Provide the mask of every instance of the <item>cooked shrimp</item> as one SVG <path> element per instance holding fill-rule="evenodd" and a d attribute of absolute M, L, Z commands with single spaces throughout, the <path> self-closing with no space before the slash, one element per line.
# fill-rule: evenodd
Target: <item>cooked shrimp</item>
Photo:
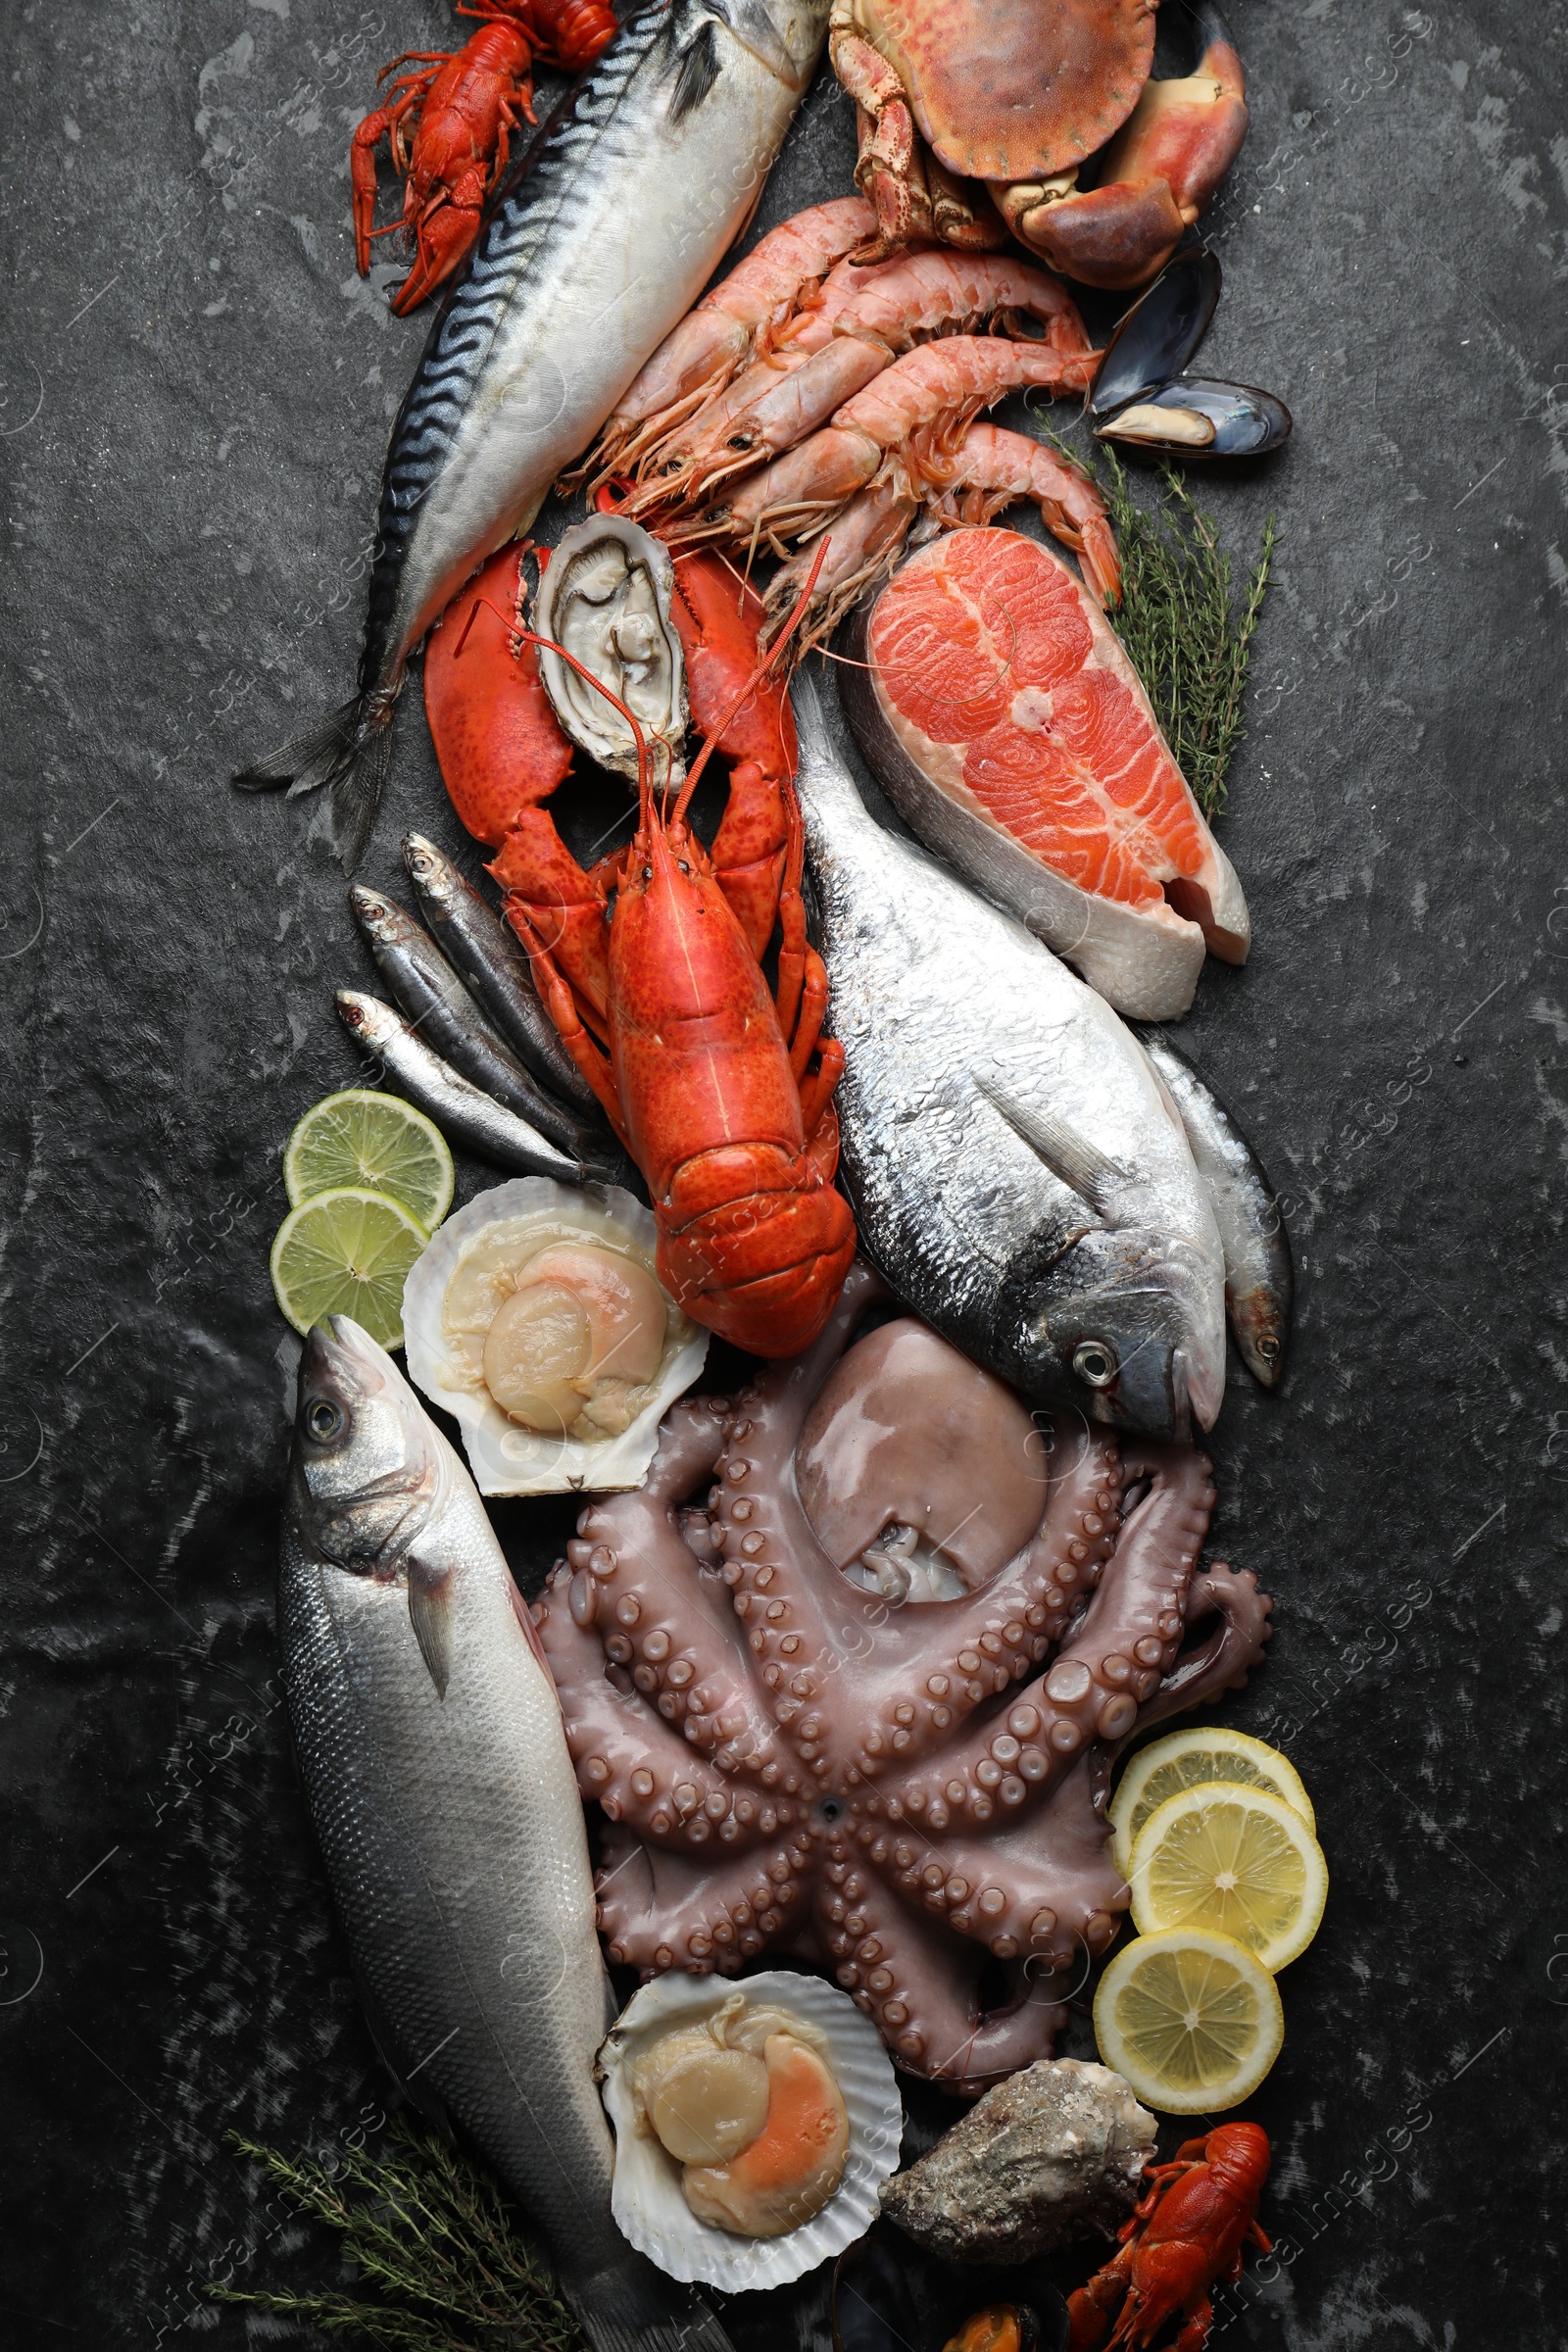
<path fill-rule="evenodd" d="M 1009 503 L 1024 496 L 1034 501 L 1048 529 L 1078 556 L 1087 583 L 1102 607 L 1115 606 L 1120 596 L 1120 559 L 1114 535 L 1098 488 L 1082 469 L 1027 436 L 980 422 L 971 425 L 956 454 L 954 471 L 941 495 L 932 504 L 933 513 L 944 528 L 987 523 Z"/>
<path fill-rule="evenodd" d="M 734 377 L 767 329 L 788 318 L 807 289 L 866 236 L 875 220 L 870 205 L 856 195 L 807 209 L 765 235 L 749 256 L 690 312 L 647 362 L 610 417 L 594 457 L 601 475 L 627 469 L 642 449 Z"/>
<path fill-rule="evenodd" d="M 1012 257 L 934 250 L 870 270 L 840 264 L 824 285 L 823 312 L 809 317 L 809 351 L 792 323 L 780 349 L 740 377 L 721 398 L 678 429 L 649 461 L 664 478 L 643 494 L 643 503 L 679 514 L 731 474 L 797 445 L 904 353 L 934 336 L 970 336 L 986 318 L 1041 323 L 1043 347 L 1068 357 L 1088 356 L 1093 348 L 1077 308 L 1061 279 Z"/>
<path fill-rule="evenodd" d="M 977 412 L 1016 389 L 1034 385 L 1054 393 L 1084 389 L 1098 363 L 1098 353 L 1062 354 L 1042 343 L 955 336 L 921 346 L 897 360 L 835 413 L 832 423 L 748 478 L 719 508 L 710 509 L 694 527 L 669 536 L 689 538 L 724 535 L 756 544 L 763 539 L 782 556 L 781 536 L 796 536 L 828 518 L 886 466 L 917 494 L 926 486 L 943 489 L 952 476 L 955 445 Z"/>

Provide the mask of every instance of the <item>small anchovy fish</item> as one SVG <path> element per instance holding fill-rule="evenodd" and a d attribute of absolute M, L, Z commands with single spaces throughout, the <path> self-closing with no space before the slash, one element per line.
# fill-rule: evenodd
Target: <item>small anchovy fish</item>
<path fill-rule="evenodd" d="M 460 1073 L 545 1135 L 557 1147 L 582 1160 L 608 1147 L 604 1131 L 590 1131 L 547 1095 L 492 1027 L 436 946 L 408 911 L 378 892 L 354 884 L 349 893 L 353 912 L 399 1005 L 426 1044 Z"/>
<path fill-rule="evenodd" d="M 663 0 L 626 21 L 511 175 L 438 316 L 392 432 L 384 473 L 358 691 L 345 706 L 234 778 L 247 789 L 330 787 L 333 842 L 348 872 L 365 853 L 388 765 L 392 715 L 409 657 L 474 568 L 496 548 L 530 525 L 556 475 L 585 449 L 646 360 L 685 315 L 750 216 L 815 65 L 826 31 L 830 0 Z"/>
<path fill-rule="evenodd" d="M 847 1056 L 837 1097 L 844 1176 L 866 1250 L 899 1296 L 953 1344 L 1034 1398 L 1160 1439 L 1184 1438 L 1214 1423 L 1225 1381 L 1224 1259 L 1213 1213 L 1185 1136 L 1143 1051 L 1109 1006 L 1023 928 L 915 846 L 892 835 L 869 815 L 828 728 L 813 681 L 799 673 L 792 689 L 802 755 L 798 778 L 830 988 L 830 1019 Z"/>
<path fill-rule="evenodd" d="M 534 1629 L 470 1478 L 391 1360 L 348 1316 L 305 1342 L 281 1550 L 279 1623 L 289 1716 L 308 1803 L 368 2007 L 390 2063 L 417 2102 L 458 2122 L 549 2235 L 563 2287 L 597 2352 L 730 2352 L 729 2339 L 703 2301 L 629 2247 L 611 2216 L 613 2143 L 592 2072 L 614 2003 L 600 1952 L 586 1829 L 556 1692 Z"/>
<path fill-rule="evenodd" d="M 1277 1385 L 1283 1374 L 1294 1294 L 1293 1260 L 1285 1223 L 1274 1189 L 1256 1153 L 1231 1114 L 1176 1050 L 1158 1033 L 1140 1027 L 1137 1034 L 1173 1102 L 1209 1198 L 1224 1251 L 1227 1310 L 1242 1357 L 1254 1378 L 1267 1389 Z"/>
<path fill-rule="evenodd" d="M 597 1098 L 563 1044 L 534 985 L 526 953 L 480 894 L 427 838 L 412 832 L 402 842 L 404 860 L 417 896 L 420 912 L 444 956 L 520 1057 L 551 1090 L 602 1121 Z"/>
<path fill-rule="evenodd" d="M 391 1006 L 363 992 L 341 989 L 334 994 L 338 1014 L 363 1054 L 381 1064 L 408 1098 L 431 1116 L 451 1140 L 507 1169 L 525 1174 L 542 1174 L 575 1185 L 609 1172 L 564 1154 L 527 1123 L 449 1066 Z"/>

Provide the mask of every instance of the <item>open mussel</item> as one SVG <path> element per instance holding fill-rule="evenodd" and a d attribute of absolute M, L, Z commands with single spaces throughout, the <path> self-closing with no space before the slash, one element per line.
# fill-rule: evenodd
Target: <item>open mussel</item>
<path fill-rule="evenodd" d="M 1141 298 L 1124 315 L 1109 341 L 1088 395 L 1087 412 L 1096 430 L 1131 402 L 1147 399 L 1182 372 L 1198 349 L 1211 321 L 1221 291 L 1222 275 L 1218 260 L 1206 247 L 1178 253 Z"/>
<path fill-rule="evenodd" d="M 1178 377 L 1151 396 L 1131 403 L 1094 430 L 1097 439 L 1147 449 L 1159 454 L 1203 459 L 1255 457 L 1276 449 L 1293 429 L 1290 412 L 1276 397 L 1253 387 L 1198 377 Z"/>
<path fill-rule="evenodd" d="M 1087 398 L 1087 412 L 1095 438 L 1168 456 L 1204 459 L 1256 457 L 1280 446 L 1292 430 L 1290 412 L 1276 397 L 1253 387 L 1182 374 L 1212 320 L 1221 286 L 1220 263 L 1206 248 L 1179 253 L 1119 323 L 1108 344 Z"/>

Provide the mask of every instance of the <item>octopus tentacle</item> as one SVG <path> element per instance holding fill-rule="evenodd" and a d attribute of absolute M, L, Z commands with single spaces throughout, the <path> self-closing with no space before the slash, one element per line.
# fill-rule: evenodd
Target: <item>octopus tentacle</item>
<path fill-rule="evenodd" d="M 912 1819 L 941 1835 L 956 1816 L 979 1824 L 1048 1793 L 1090 1740 L 1125 1739 L 1138 1719 L 1138 1709 L 1175 1663 L 1183 1633 L 1188 1590 L 1214 1499 L 1207 1458 L 1177 1446 L 1129 1449 L 1124 1461 L 1129 1478 L 1150 1477 L 1151 1490 L 1121 1526 L 1087 1611 L 1047 1673 L 1020 1690 L 1004 1719 L 993 1714 L 969 1740 L 949 1748 L 940 1771 L 890 1784 L 884 1803 L 889 1820 Z"/>
<path fill-rule="evenodd" d="M 1186 1616 L 1189 1628 L 1212 1616 L 1219 1620 L 1204 1642 L 1182 1654 L 1152 1696 L 1140 1708 L 1130 1738 L 1173 1714 L 1210 1703 L 1224 1691 L 1244 1688 L 1272 1635 L 1270 1597 L 1258 1592 L 1255 1573 L 1217 1563 L 1192 1581 Z"/>
<path fill-rule="evenodd" d="M 600 1926 L 612 1960 L 638 1967 L 646 1976 L 677 1966 L 694 1973 L 732 1972 L 762 1951 L 804 1909 L 808 1850 L 804 1842 L 776 1846 L 770 1853 L 725 1856 L 716 1868 L 708 1861 L 652 1848 L 621 1828 L 607 1834 L 596 1883 Z"/>
<path fill-rule="evenodd" d="M 760 1703 L 721 1585 L 694 1578 L 695 1556 L 682 1536 L 677 1508 L 719 1458 L 730 1423 L 728 1407 L 678 1404 L 666 1418 L 645 1486 L 632 1493 L 608 1496 L 586 1509 L 568 1550 L 570 1614 L 578 1627 L 604 1626 L 603 1651 L 691 1745 L 712 1756 L 723 1771 L 745 1764 L 767 1784 L 796 1776 L 779 1754 L 772 1727 Z M 693 1611 L 693 1592 L 705 1606 Z"/>

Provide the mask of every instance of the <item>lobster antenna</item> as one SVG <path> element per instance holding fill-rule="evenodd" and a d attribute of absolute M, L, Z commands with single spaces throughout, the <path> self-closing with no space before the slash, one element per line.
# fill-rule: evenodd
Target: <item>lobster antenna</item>
<path fill-rule="evenodd" d="M 555 653 L 609 701 L 627 721 L 637 746 L 639 806 L 641 810 L 650 794 L 650 765 L 649 747 L 640 722 L 624 702 L 579 659 L 559 643 L 518 623 L 514 615 L 505 614 L 488 597 L 475 597 L 453 658 L 461 659 L 471 627 L 481 606 L 491 611 L 517 641 Z"/>
<path fill-rule="evenodd" d="M 812 591 L 830 549 L 830 538 L 825 534 L 788 622 L 749 678 L 743 690 L 718 726 L 710 732 L 690 770 L 674 807 L 672 824 L 683 822 L 694 789 L 708 760 L 724 731 L 747 704 L 805 617 Z"/>

